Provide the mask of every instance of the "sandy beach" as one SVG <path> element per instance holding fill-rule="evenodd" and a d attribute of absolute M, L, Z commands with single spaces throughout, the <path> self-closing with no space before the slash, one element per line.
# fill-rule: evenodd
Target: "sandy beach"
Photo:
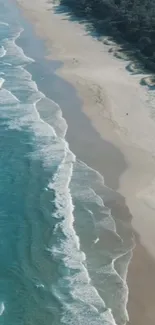
<path fill-rule="evenodd" d="M 16 0 L 22 8 L 24 13 L 34 24 L 37 35 L 46 41 L 48 52 L 47 58 L 63 61 L 63 65 L 57 70 L 57 74 L 72 84 L 75 88 L 82 103 L 83 112 L 88 119 L 100 140 L 91 137 L 87 143 L 91 142 L 88 150 L 92 151 L 92 144 L 94 144 L 94 155 L 90 156 L 81 153 L 77 142 L 72 139 L 71 146 L 76 147 L 80 157 L 84 157 L 84 161 L 104 175 L 105 184 L 120 193 L 124 198 L 132 218 L 132 225 L 136 235 L 136 246 L 128 274 L 129 296 L 128 310 L 130 319 L 129 325 L 154 325 L 155 315 L 154 307 L 155 297 L 154 283 L 155 265 L 155 239 L 154 232 L 155 222 L 154 217 L 155 201 L 154 197 L 155 189 L 155 148 L 154 144 L 155 134 L 155 121 L 153 107 L 155 100 L 154 94 L 140 84 L 143 74 L 131 74 L 126 68 L 130 62 L 117 59 L 109 50 L 109 46 L 105 45 L 92 36 L 85 24 L 81 24 L 55 5 L 50 1 L 40 0 L 36 1 L 24 0 Z M 68 137 L 73 138 L 74 126 L 72 132 L 69 124 Z M 80 143 L 85 130 L 84 124 L 81 133 Z M 97 146 L 98 140 L 102 143 Z M 109 202 L 109 206 L 114 207 Z"/>

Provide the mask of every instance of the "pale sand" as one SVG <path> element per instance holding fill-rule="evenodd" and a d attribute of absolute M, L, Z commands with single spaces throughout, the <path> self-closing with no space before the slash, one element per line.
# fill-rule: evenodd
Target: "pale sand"
<path fill-rule="evenodd" d="M 155 102 L 153 92 L 149 93 L 146 89 L 139 85 L 142 75 L 131 75 L 125 68 L 127 63 L 117 59 L 113 55 L 108 53 L 109 47 L 100 42 L 87 33 L 85 27 L 77 22 L 68 20 L 68 16 L 65 14 L 55 13 L 55 9 L 49 0 L 48 4 L 45 0 L 18 0 L 27 15 L 35 24 L 37 34 L 46 40 L 49 51 L 49 58 L 60 60 L 65 64 L 57 73 L 74 85 L 83 101 L 83 111 L 90 119 L 93 126 L 104 140 L 107 140 L 120 149 L 124 156 L 128 167 L 122 175 L 120 181 L 119 192 L 125 196 L 127 204 L 133 217 L 132 223 L 134 228 L 140 236 L 141 241 L 151 255 L 155 258 L 155 238 L 154 234 L 155 224 L 155 201 L 154 197 L 155 187 L 154 174 L 155 176 L 155 120 L 153 120 L 153 106 Z M 137 322 L 135 316 L 132 325 L 153 324 L 150 320 L 148 304 L 145 296 L 137 292 L 138 298 L 132 297 L 133 304 L 141 304 L 141 316 Z M 139 265 L 143 265 L 147 259 L 142 257 L 143 254 L 139 254 Z M 133 262 L 130 267 L 136 275 L 138 280 L 138 273 L 139 269 L 135 269 L 135 263 Z M 141 276 L 147 282 L 147 272 Z M 151 309 L 153 314 L 150 318 L 155 320 L 155 312 Z"/>

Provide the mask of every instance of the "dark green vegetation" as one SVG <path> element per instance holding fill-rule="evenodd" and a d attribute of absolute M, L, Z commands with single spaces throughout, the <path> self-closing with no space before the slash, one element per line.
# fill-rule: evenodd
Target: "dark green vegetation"
<path fill-rule="evenodd" d="M 60 0 L 62 5 L 67 5 L 72 11 L 72 12 L 84 17 L 85 18 L 93 20 L 95 27 L 101 33 L 105 33 L 113 36 L 117 40 L 125 40 L 134 45 L 135 51 L 138 57 L 142 59 L 146 67 L 155 71 L 155 0 Z"/>

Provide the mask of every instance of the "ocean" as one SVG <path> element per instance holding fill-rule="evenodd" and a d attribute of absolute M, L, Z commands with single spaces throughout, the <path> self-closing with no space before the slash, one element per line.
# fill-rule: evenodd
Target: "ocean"
<path fill-rule="evenodd" d="M 5 325 L 59 325 L 63 324 L 70 325 L 124 325 L 128 319 L 127 307 L 128 295 L 128 289 L 126 281 L 128 267 L 132 254 L 133 242 L 129 226 L 121 219 L 112 214 L 106 202 L 109 196 L 109 201 L 117 194 L 104 185 L 104 178 L 95 170 L 91 168 L 83 162 L 72 152 L 66 139 L 67 123 L 63 116 L 63 111 L 55 100 L 54 91 L 61 97 L 62 93 L 61 88 L 56 89 L 54 70 L 60 66 L 62 62 L 55 62 L 52 72 L 52 64 L 43 57 L 44 43 L 35 36 L 29 23 L 25 21 L 14 2 L 7 0 L 0 0 L 0 154 L 0 324 Z M 50 66 L 50 70 L 48 78 L 44 71 L 44 65 Z"/>

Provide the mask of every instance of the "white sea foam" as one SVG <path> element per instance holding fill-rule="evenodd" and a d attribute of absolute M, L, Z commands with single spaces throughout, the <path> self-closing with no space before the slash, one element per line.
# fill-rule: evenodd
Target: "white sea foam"
<path fill-rule="evenodd" d="M 5 56 L 7 51 L 5 49 L 3 45 L 0 49 L 0 58 L 4 57 Z"/>
<path fill-rule="evenodd" d="M 53 286 L 52 292 L 61 299 L 64 306 L 64 314 L 61 321 L 66 324 L 70 324 L 70 319 L 73 325 L 78 323 L 85 324 L 87 317 L 87 323 L 90 319 L 91 324 L 106 324 L 106 320 L 104 316 L 104 312 L 106 308 L 104 301 L 102 300 L 97 291 L 91 284 L 91 280 L 86 268 L 83 264 L 86 258 L 85 254 L 80 249 L 80 244 L 79 237 L 77 236 L 73 226 L 74 220 L 73 211 L 74 209 L 70 192 L 69 186 L 72 175 L 74 157 L 68 147 L 68 150 L 52 181 L 49 185 L 49 189 L 53 189 L 55 192 L 55 202 L 57 210 L 54 216 L 56 218 L 60 221 L 54 232 L 55 236 L 60 229 L 65 236 L 65 240 L 61 240 L 57 245 L 53 245 L 50 249 L 51 253 L 57 259 L 63 260 L 66 270 L 63 277 L 64 281 L 67 281 L 67 287 L 73 298 L 73 301 L 70 305 L 66 303 L 64 297 L 61 298 L 61 280 L 63 288 L 65 285 L 62 279 L 60 280 L 57 287 Z M 106 313 L 107 323 L 108 325 L 112 324 L 116 324 L 110 309 L 107 309 Z M 78 312 L 78 321 L 75 316 Z M 85 313 L 87 309 L 87 316 Z M 73 269 L 74 271 L 72 276 Z"/>
<path fill-rule="evenodd" d="M 9 24 L 5 22 L 0 22 L 0 25 L 9 26 Z"/>
<path fill-rule="evenodd" d="M 3 302 L 1 302 L 0 305 L 0 316 L 2 316 L 4 312 L 5 308 L 5 306 Z"/>
<path fill-rule="evenodd" d="M 97 244 L 99 241 L 100 240 L 99 237 L 94 240 L 94 244 Z"/>
<path fill-rule="evenodd" d="M 12 66 L 12 64 L 10 63 L 4 62 L 3 65 L 6 66 L 4 65 L 8 66 Z"/>
<path fill-rule="evenodd" d="M 9 104 L 15 104 L 19 102 L 18 98 L 11 93 L 12 92 L 3 88 L 2 87 L 0 91 L 0 105 Z M 1 82 L 0 80 L 1 83 L 2 81 L 1 88 L 2 86 L 4 82 L 4 80 L 3 78 Z"/>
<path fill-rule="evenodd" d="M 22 31 L 21 29 L 16 35 L 13 40 L 6 39 L 4 42 L 7 49 L 7 54 L 5 60 L 6 60 L 5 64 L 9 65 L 11 69 L 7 69 L 6 76 L 7 74 L 7 79 L 5 85 L 8 90 L 14 95 L 16 99 L 22 101 L 22 95 L 24 103 L 27 99 L 27 103 L 31 103 L 33 106 L 32 108 L 29 104 L 29 114 L 22 114 L 25 116 L 21 116 L 11 121 L 9 127 L 11 128 L 15 128 L 19 129 L 25 125 L 25 126 L 33 122 L 33 127 L 36 133 L 41 136 L 46 135 L 50 132 L 50 136 L 56 136 L 54 129 L 54 127 L 60 130 L 61 128 L 61 135 L 65 135 L 67 127 L 65 121 L 62 116 L 62 113 L 59 106 L 55 102 L 50 101 L 56 108 L 54 113 L 56 118 L 54 120 L 53 127 L 45 123 L 40 118 L 40 116 L 36 108 L 36 104 L 41 100 L 39 99 L 45 98 L 44 94 L 39 91 L 36 83 L 32 80 L 32 76 L 25 68 L 24 70 L 23 64 L 33 60 L 25 55 L 23 51 L 20 47 L 16 45 L 15 40 L 21 35 Z M 25 113 L 26 104 L 21 105 L 21 109 L 25 109 L 23 113 Z M 13 61 L 17 61 L 18 65 L 12 65 Z M 37 121 L 38 123 L 34 123 Z M 19 104 L 18 107 L 19 110 Z"/>
<path fill-rule="evenodd" d="M 45 287 L 44 284 L 40 283 L 41 284 L 36 284 L 36 287 L 39 288 L 44 288 Z"/>
<path fill-rule="evenodd" d="M 119 302 L 122 303 L 124 307 L 124 310 L 126 318 L 126 322 L 130 320 L 129 319 L 127 308 L 128 298 L 129 292 L 126 280 L 127 280 L 127 276 L 128 268 L 132 255 L 132 250 L 130 249 L 129 251 L 124 254 L 121 254 L 116 257 L 118 258 L 113 259 L 112 263 L 111 266 L 112 264 L 112 269 L 114 273 L 120 280 L 124 285 L 124 293 L 123 291 L 121 298 L 123 300 Z M 118 273 L 115 268 L 115 263 L 117 259 L 124 256 L 128 254 L 129 252 L 130 254 L 130 259 L 129 257 L 128 261 L 124 266 L 124 277 L 121 277 Z"/>
<path fill-rule="evenodd" d="M 95 228 L 101 229 L 103 226 L 103 228 L 108 229 L 114 232 L 121 239 L 120 235 L 117 232 L 116 225 L 114 220 L 109 209 L 106 211 L 103 199 L 96 193 L 94 189 L 90 187 L 90 183 L 92 183 L 95 187 L 95 182 L 89 180 L 93 179 L 92 178 L 92 176 L 96 176 L 96 181 L 98 185 L 99 181 L 103 187 L 104 185 L 104 180 L 102 176 L 97 172 L 82 162 L 78 162 L 75 168 L 73 177 L 73 181 L 71 185 L 74 196 L 77 197 L 81 201 L 89 203 L 94 203 L 101 208 L 101 213 L 105 214 L 105 210 L 106 212 L 107 217 L 102 218 L 102 220 L 98 221 L 94 221 Z M 93 212 L 88 209 L 88 211 L 91 215 L 92 219 L 94 218 L 93 213 Z M 81 173 L 81 183 L 78 174 Z"/>
<path fill-rule="evenodd" d="M 5 79 L 1 78 L 0 79 L 0 90 L 2 88 L 3 84 L 5 81 Z"/>
<path fill-rule="evenodd" d="M 71 186 L 71 190 L 74 200 L 77 198 L 78 201 L 83 201 L 84 209 L 86 209 L 94 226 L 94 234 L 96 238 L 93 240 L 93 244 L 98 244 L 100 241 L 100 232 L 102 235 L 102 230 L 106 229 L 111 231 L 118 237 L 119 241 L 123 244 L 123 248 L 122 252 L 118 250 L 114 255 L 114 257 L 116 253 L 116 256 L 109 265 L 96 269 L 95 272 L 102 275 L 103 286 L 104 281 L 104 277 L 106 273 L 108 278 L 111 274 L 116 283 L 120 283 L 121 291 L 119 294 L 119 299 L 116 298 L 116 307 L 118 303 L 118 313 L 122 314 L 121 325 L 124 317 L 124 324 L 128 319 L 128 314 L 126 309 L 128 298 L 128 289 L 126 281 L 127 272 L 129 263 L 132 255 L 133 243 L 129 244 L 129 249 L 128 251 L 123 240 L 117 231 L 116 225 L 114 219 L 111 214 L 110 209 L 105 209 L 104 201 L 104 194 L 102 199 L 90 186 L 92 183 L 95 189 L 99 187 L 101 193 L 104 184 L 104 180 L 102 176 L 97 172 L 91 168 L 81 162 L 77 162 L 74 166 L 74 172 L 72 177 Z M 120 258 L 126 256 L 124 255 L 128 255 L 126 260 L 122 266 L 121 275 L 116 271 L 115 266 L 115 262 Z M 89 206 L 94 203 L 96 205 L 95 214 L 90 210 Z M 97 205 L 99 208 L 99 219 L 97 213 Z M 114 296 L 117 294 L 117 289 L 114 288 L 115 291 Z M 103 245 L 103 251 L 104 249 L 104 243 Z M 107 295 L 108 293 L 108 287 L 107 289 Z M 83 224 L 82 222 L 82 227 L 84 227 Z M 88 204 L 88 208 L 86 208 Z"/>
<path fill-rule="evenodd" d="M 58 128 L 60 130 L 56 132 L 59 132 L 60 136 L 64 139 L 67 132 L 68 126 L 66 121 L 63 117 L 62 112 L 59 105 L 53 101 L 51 100 L 50 100 L 55 107 L 56 105 L 56 111 L 54 121 L 54 127 L 57 131 Z M 61 134 L 60 132 L 61 130 Z"/>
<path fill-rule="evenodd" d="M 8 63 L 11 63 L 13 65 L 18 65 L 16 66 L 23 65 L 29 63 L 34 62 L 34 60 L 26 56 L 21 48 L 15 43 L 16 39 L 16 38 L 12 39 L 7 39 L 3 40 L 3 45 L 6 51 L 5 57 L 5 61 Z"/>

